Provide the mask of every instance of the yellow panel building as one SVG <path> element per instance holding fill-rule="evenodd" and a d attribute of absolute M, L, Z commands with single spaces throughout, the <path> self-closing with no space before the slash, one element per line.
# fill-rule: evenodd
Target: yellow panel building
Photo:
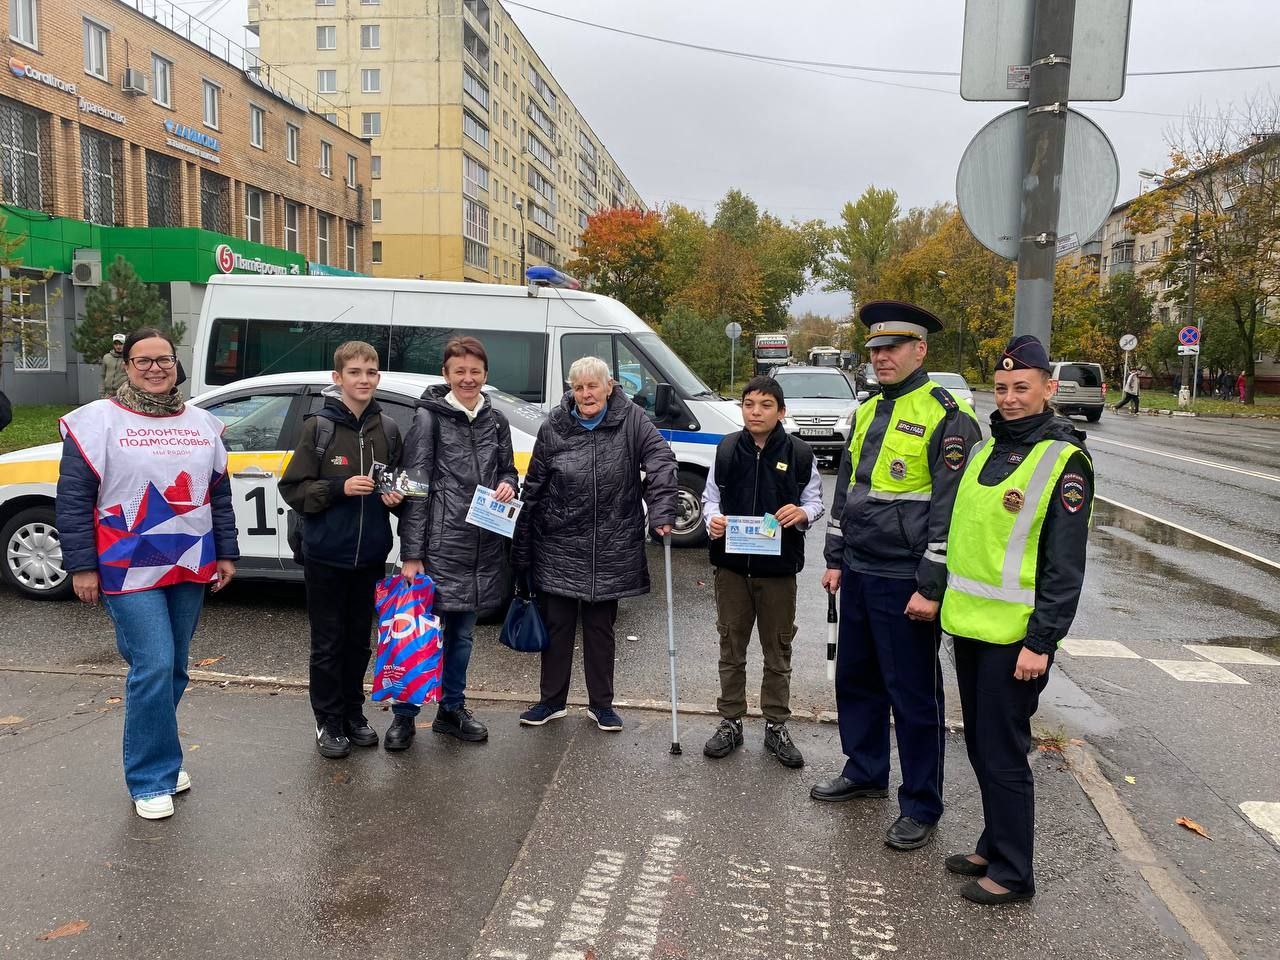
<path fill-rule="evenodd" d="M 249 0 L 249 29 L 260 37 L 260 58 L 303 80 L 349 114 L 352 132 L 370 139 L 372 154 L 372 272 L 378 276 L 523 283 L 522 264 L 563 266 L 573 255 L 590 212 L 612 206 L 644 206 L 635 188 L 497 0 Z"/>

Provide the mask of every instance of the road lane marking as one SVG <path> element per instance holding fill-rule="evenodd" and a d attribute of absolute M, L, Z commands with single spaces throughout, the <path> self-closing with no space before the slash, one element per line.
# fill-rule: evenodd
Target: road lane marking
<path fill-rule="evenodd" d="M 627 902 L 627 911 L 624 924 L 617 932 L 623 939 L 614 949 L 614 956 L 643 960 L 652 956 L 658 943 L 659 927 L 668 893 L 678 860 L 677 855 L 682 843 L 681 837 L 660 834 L 652 837 L 640 869 L 640 875 Z"/>
<path fill-rule="evenodd" d="M 589 868 L 561 926 L 550 960 L 579 960 L 594 948 L 603 929 L 610 901 L 628 858 L 625 853 L 603 849 L 595 851 L 596 858 Z"/>
<path fill-rule="evenodd" d="M 1257 826 L 1271 835 L 1276 842 L 1280 844 L 1280 802 L 1247 801 L 1240 804 L 1241 811 Z"/>
<path fill-rule="evenodd" d="M 1248 681 L 1215 663 L 1202 661 L 1192 661 L 1152 659 L 1148 661 L 1176 679 L 1185 682 L 1239 684 L 1248 685 Z"/>
<path fill-rule="evenodd" d="M 1133 659 L 1143 659 L 1122 643 L 1115 641 L 1074 638 L 1066 638 L 1061 643 L 1061 648 L 1072 656 L 1081 657 L 1099 657 Z"/>
<path fill-rule="evenodd" d="M 1280 476 L 1263 473 L 1212 461 L 1170 453 L 1106 438 L 1091 434 L 1088 439 L 1090 444 L 1099 442 L 1185 462 L 1212 467 L 1274 482 L 1280 483 Z"/>
<path fill-rule="evenodd" d="M 1222 663 L 1280 666 L 1280 661 L 1250 648 L 1201 644 L 1184 644 L 1184 648 L 1211 661 Z"/>
<path fill-rule="evenodd" d="M 1261 556 L 1203 533 L 1121 502 L 1095 493 L 1095 500 L 1100 501 L 1193 536 L 1259 563 L 1280 571 L 1280 563 Z"/>

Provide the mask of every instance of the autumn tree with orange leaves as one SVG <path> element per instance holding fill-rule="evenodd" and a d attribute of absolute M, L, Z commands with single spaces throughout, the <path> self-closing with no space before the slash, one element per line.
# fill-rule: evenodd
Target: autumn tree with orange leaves
<path fill-rule="evenodd" d="M 664 311 L 666 298 L 662 268 L 664 223 L 660 213 L 633 208 L 612 208 L 602 210 L 590 216 L 574 260 L 568 264 L 568 270 L 595 291 L 623 302 L 649 324 L 659 324 Z"/>

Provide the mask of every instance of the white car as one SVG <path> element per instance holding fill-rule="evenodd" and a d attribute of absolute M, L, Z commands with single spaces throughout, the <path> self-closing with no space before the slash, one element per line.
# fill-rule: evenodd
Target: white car
<path fill-rule="evenodd" d="M 811 446 L 818 457 L 838 459 L 849 443 L 854 415 L 859 403 L 853 382 L 847 374 L 837 368 L 810 366 L 789 366 L 774 369 L 773 377 L 782 388 L 786 405 L 784 427 L 788 433 L 797 435 Z"/>
<path fill-rule="evenodd" d="M 972 407 L 974 403 L 974 396 L 964 377 L 959 374 L 943 372 L 929 374 L 930 378 L 948 391 L 958 400 L 962 400 Z"/>
<path fill-rule="evenodd" d="M 293 562 L 287 539 L 287 508 L 276 487 L 300 435 L 304 417 L 323 406 L 322 390 L 333 385 L 329 371 L 313 371 L 261 376 L 238 381 L 194 397 L 190 402 L 213 413 L 227 425 L 223 438 L 229 454 L 229 472 L 239 537 L 238 578 L 302 580 L 302 568 Z M 28 597 L 54 599 L 70 595 L 71 581 L 62 567 L 62 552 L 55 524 L 54 504 L 62 444 L 55 443 L 16 451 L 0 457 L 0 578 Z M 428 386 L 444 382 L 439 376 L 384 372 L 375 399 L 406 435 L 413 420 L 416 401 Z M 511 425 L 515 463 L 522 477 L 527 470 L 536 434 L 545 416 L 537 406 L 488 387 L 485 396 L 506 415 Z"/>

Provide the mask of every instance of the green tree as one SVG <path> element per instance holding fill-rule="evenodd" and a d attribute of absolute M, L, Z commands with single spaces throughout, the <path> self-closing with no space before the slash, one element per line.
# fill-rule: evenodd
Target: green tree
<path fill-rule="evenodd" d="M 833 250 L 824 263 L 823 274 L 827 291 L 847 291 L 855 304 L 870 299 L 871 290 L 879 280 L 880 270 L 896 249 L 899 209 L 896 192 L 891 189 L 880 189 L 873 185 L 867 187 L 857 201 L 846 203 L 841 212 L 841 223 L 833 229 Z"/>
<path fill-rule="evenodd" d="M 758 206 L 750 197 L 734 187 L 718 202 L 716 215 L 711 225 L 715 229 L 722 232 L 744 247 L 753 247 L 759 238 L 760 220 L 760 212 Z"/>
<path fill-rule="evenodd" d="M 0 349 L 7 347 L 26 355 L 38 356 L 46 352 L 49 346 L 47 323 L 29 322 L 41 315 L 48 316 L 48 308 L 58 298 L 45 287 L 53 271 L 23 269 L 19 252 L 26 239 L 24 235 L 10 235 L 5 229 L 6 219 L 0 214 L 0 265 L 3 269 L 0 279 Z M 44 302 L 33 291 L 44 286 Z"/>
<path fill-rule="evenodd" d="M 662 323 L 660 333 L 663 339 L 707 385 L 716 390 L 722 390 L 729 386 L 730 364 L 730 342 L 724 334 L 724 328 L 731 318 L 726 315 L 712 320 L 700 316 L 688 306 L 678 304 L 668 312 Z M 738 372 L 751 370 L 752 360 L 748 337 L 744 335 L 739 342 L 736 356 Z"/>
<path fill-rule="evenodd" d="M 1104 353 L 1097 357 L 1109 370 L 1113 377 L 1119 376 L 1124 366 L 1123 352 L 1119 347 L 1119 340 L 1129 333 L 1137 338 L 1142 345 L 1149 339 L 1153 322 L 1153 298 L 1131 272 L 1114 274 L 1100 293 L 1096 308 L 1097 327 L 1106 341 Z"/>
<path fill-rule="evenodd" d="M 837 346 L 837 322 L 831 318 L 808 312 L 793 320 L 787 329 L 788 339 L 793 357 L 806 363 L 809 351 L 816 346 Z"/>
<path fill-rule="evenodd" d="M 85 314 L 72 333 L 72 345 L 86 362 L 97 363 L 110 350 L 112 336 L 116 333 L 127 333 L 145 326 L 155 327 L 166 332 L 177 343 L 186 334 L 185 324 L 171 322 L 168 306 L 155 289 L 141 280 L 131 264 L 120 255 L 108 267 L 102 284 L 90 291 L 85 298 Z"/>
<path fill-rule="evenodd" d="M 788 323 L 788 307 L 793 298 L 809 288 L 830 247 L 829 232 L 820 221 L 793 222 L 789 225 L 767 213 L 759 218 L 754 254 L 761 277 L 761 292 L 763 324 L 766 329 L 781 329 Z"/>

